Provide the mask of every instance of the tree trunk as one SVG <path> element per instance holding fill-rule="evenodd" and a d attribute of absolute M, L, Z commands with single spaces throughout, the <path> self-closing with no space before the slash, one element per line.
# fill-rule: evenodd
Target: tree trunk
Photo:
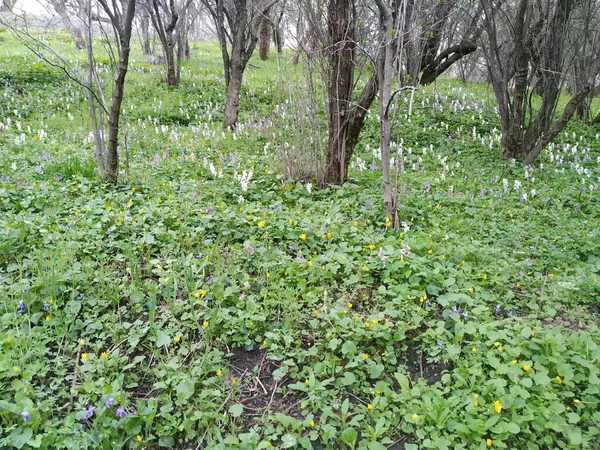
<path fill-rule="evenodd" d="M 142 51 L 144 55 L 148 55 L 152 54 L 150 42 L 150 36 L 149 32 L 150 22 L 149 14 L 146 8 L 142 8 L 142 12 L 140 16 L 140 27 L 142 39 Z"/>
<path fill-rule="evenodd" d="M 76 48 L 80 50 L 85 48 L 85 42 L 83 38 L 82 30 L 74 25 L 71 19 L 66 7 L 65 0 L 53 0 L 52 5 L 57 13 L 60 17 L 65 27 L 69 32 L 75 44 Z"/>
<path fill-rule="evenodd" d="M 12 12 L 14 6 L 17 1 L 18 0 L 0 0 L 0 12 Z"/>
<path fill-rule="evenodd" d="M 349 132 L 350 114 L 354 81 L 354 52 L 355 46 L 354 39 L 353 6 L 351 0 L 330 0 L 328 6 L 328 17 L 329 47 L 327 54 L 329 64 L 328 101 L 329 139 L 325 177 L 326 184 L 343 184 L 347 178 L 347 172 L 351 151 L 347 146 Z"/>
<path fill-rule="evenodd" d="M 270 35 L 269 31 L 270 25 L 270 21 L 267 17 L 263 17 L 260 23 L 259 30 L 259 51 L 260 59 L 264 61 L 268 59 L 268 55 L 270 44 Z"/>
<path fill-rule="evenodd" d="M 167 79 L 166 84 L 169 86 L 178 86 L 179 80 L 177 74 L 175 56 L 174 48 L 174 44 L 173 34 L 166 35 L 166 45 L 163 46 L 167 65 Z"/>
<path fill-rule="evenodd" d="M 398 221 L 396 209 L 397 197 L 395 190 L 392 186 L 391 173 L 391 123 L 389 115 L 389 110 L 392 97 L 391 94 L 391 89 L 393 77 L 393 65 L 394 59 L 392 41 L 393 43 L 393 21 L 391 11 L 383 0 L 375 0 L 380 13 L 380 31 L 383 56 L 379 58 L 377 71 L 377 75 L 379 79 L 379 97 L 380 143 L 383 178 L 383 190 L 384 210 L 390 221 L 395 224 L 396 230 L 398 226 Z"/>
<path fill-rule="evenodd" d="M 232 69 L 230 75 L 230 80 L 227 86 L 227 95 L 226 104 L 224 112 L 223 129 L 234 129 L 237 123 L 239 111 L 239 101 L 243 76 L 243 69 L 236 65 L 232 65 Z"/>
<path fill-rule="evenodd" d="M 132 25 L 135 9 L 136 0 L 129 0 L 123 26 L 123 30 L 120 36 L 119 66 L 117 76 L 113 90 L 110 113 L 108 120 L 109 124 L 109 134 L 107 152 L 106 181 L 113 182 L 117 182 L 119 171 L 118 139 L 119 129 L 119 122 L 124 91 L 125 78 L 128 70 Z"/>

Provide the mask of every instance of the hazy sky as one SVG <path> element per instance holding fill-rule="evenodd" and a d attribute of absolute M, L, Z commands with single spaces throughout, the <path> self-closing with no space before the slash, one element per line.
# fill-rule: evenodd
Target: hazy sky
<path fill-rule="evenodd" d="M 38 15 L 42 15 L 47 14 L 46 8 L 48 4 L 45 0 L 18 0 L 14 8 L 16 13 L 21 12 L 26 12 L 32 14 Z"/>

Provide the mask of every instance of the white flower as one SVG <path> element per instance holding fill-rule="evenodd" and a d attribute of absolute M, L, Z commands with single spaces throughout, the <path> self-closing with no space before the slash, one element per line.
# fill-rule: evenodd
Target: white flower
<path fill-rule="evenodd" d="M 311 183 L 307 183 L 306 185 L 306 189 L 309 194 L 311 194 L 312 190 L 312 185 Z"/>

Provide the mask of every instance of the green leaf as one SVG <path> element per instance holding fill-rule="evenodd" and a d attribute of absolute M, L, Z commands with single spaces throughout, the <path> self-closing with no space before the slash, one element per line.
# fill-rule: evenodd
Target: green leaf
<path fill-rule="evenodd" d="M 345 372 L 344 375 L 345 376 L 341 379 L 342 385 L 347 386 L 351 385 L 352 384 L 356 381 L 356 379 L 355 375 L 351 372 Z"/>
<path fill-rule="evenodd" d="M 232 416 L 236 418 L 240 416 L 243 412 L 243 405 L 238 403 L 231 406 L 230 405 L 229 412 Z"/>
<path fill-rule="evenodd" d="M 403 374 L 399 372 L 395 373 L 395 377 L 398 382 L 400 386 L 403 390 L 408 390 L 409 388 L 409 379 Z"/>
<path fill-rule="evenodd" d="M 520 428 L 518 424 L 514 423 L 508 423 L 506 427 L 507 431 L 513 434 L 516 434 L 520 432 Z"/>
<path fill-rule="evenodd" d="M 175 441 L 173 437 L 169 436 L 160 436 L 158 444 L 162 447 L 172 447 L 175 445 Z"/>
<path fill-rule="evenodd" d="M 297 440 L 293 435 L 289 434 L 284 434 L 286 435 L 282 436 L 281 441 L 282 443 L 281 448 L 290 448 L 294 447 L 297 443 Z"/>
<path fill-rule="evenodd" d="M 20 449 L 28 442 L 33 435 L 32 429 L 28 427 L 26 428 L 19 427 L 12 431 L 10 435 L 10 441 L 15 448 Z"/>
<path fill-rule="evenodd" d="M 194 384 L 190 379 L 185 379 L 179 383 L 176 390 L 177 394 L 177 399 L 181 402 L 185 402 L 191 397 L 194 392 Z"/>
<path fill-rule="evenodd" d="M 163 331 L 159 329 L 156 342 L 156 346 L 158 347 L 162 347 L 168 345 L 171 341 L 171 339 L 169 335 Z"/>
<path fill-rule="evenodd" d="M 582 438 L 581 429 L 579 428 L 574 428 L 573 430 L 568 433 L 568 437 L 572 445 L 579 446 L 582 442 Z"/>
<path fill-rule="evenodd" d="M 346 428 L 342 433 L 341 438 L 344 443 L 348 445 L 353 447 L 356 441 L 358 435 L 357 431 L 352 428 Z"/>
<path fill-rule="evenodd" d="M 344 343 L 342 347 L 342 354 L 346 355 L 355 353 L 357 349 L 356 345 L 352 342 L 350 341 L 348 341 Z"/>

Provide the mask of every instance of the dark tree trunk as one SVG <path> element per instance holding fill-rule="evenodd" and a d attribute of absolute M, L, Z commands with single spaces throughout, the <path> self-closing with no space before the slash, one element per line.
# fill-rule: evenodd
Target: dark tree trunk
<path fill-rule="evenodd" d="M 119 63 L 118 73 L 113 90 L 111 106 L 109 118 L 109 133 L 107 151 L 107 181 L 116 182 L 118 178 L 119 168 L 118 142 L 119 126 L 119 122 L 124 91 L 125 78 L 128 70 L 132 25 L 135 9 L 136 0 L 129 0 L 124 20 L 123 29 L 119 38 L 120 42 Z"/>
<path fill-rule="evenodd" d="M 239 68 L 234 65 L 232 66 L 230 82 L 227 87 L 227 98 L 224 112 L 223 129 L 234 129 L 237 123 L 239 112 L 239 100 L 241 91 L 241 87 L 243 79 L 243 69 Z"/>
<path fill-rule="evenodd" d="M 175 57 L 175 48 L 176 40 L 174 34 L 179 18 L 179 14 L 176 5 L 175 0 L 168 0 L 168 7 L 165 0 L 148 0 L 150 16 L 154 27 L 158 35 L 162 45 L 167 65 L 167 77 L 166 84 L 169 86 L 179 86 L 179 69 L 180 59 Z M 162 19 L 165 15 L 166 22 Z"/>
<path fill-rule="evenodd" d="M 172 34 L 166 36 L 166 41 L 163 47 L 165 54 L 166 61 L 167 65 L 167 79 L 166 84 L 169 86 L 177 86 L 179 83 L 178 71 L 176 70 L 175 49 L 174 50 L 175 44 L 174 39 Z"/>
<path fill-rule="evenodd" d="M 259 31 L 258 35 L 259 41 L 259 53 L 260 59 L 264 61 L 268 59 L 268 54 L 270 46 L 270 34 L 269 30 L 271 26 L 270 20 L 265 16 L 261 21 L 259 27 Z"/>
<path fill-rule="evenodd" d="M 354 81 L 354 52 L 355 48 L 354 33 L 355 27 L 353 15 L 353 5 L 352 0 L 330 0 L 328 6 L 328 22 L 329 48 L 327 52 L 329 67 L 328 94 L 328 105 L 329 139 L 325 177 L 325 184 L 343 184 L 347 178 L 347 171 L 352 149 L 347 147 L 350 125 L 350 115 Z"/>

